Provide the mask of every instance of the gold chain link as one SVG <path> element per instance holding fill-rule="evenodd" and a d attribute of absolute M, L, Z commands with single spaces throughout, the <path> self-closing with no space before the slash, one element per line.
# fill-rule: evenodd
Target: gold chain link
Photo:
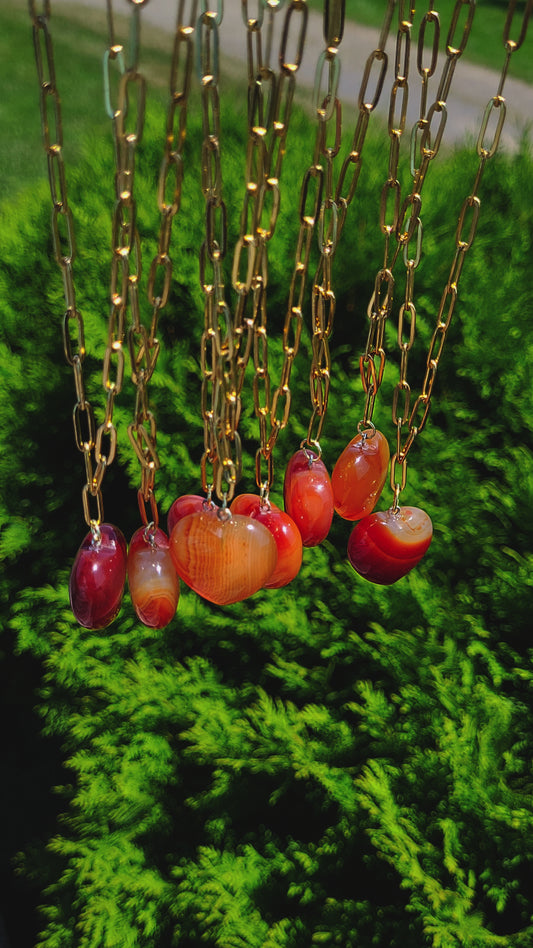
<path fill-rule="evenodd" d="M 131 317 L 128 338 L 132 377 L 137 392 L 134 419 L 128 428 L 128 433 L 141 466 L 141 486 L 138 497 L 143 523 L 151 522 L 157 526 L 159 517 L 155 497 L 155 472 L 160 465 L 156 447 L 156 421 L 148 405 L 147 387 L 155 369 L 160 349 L 157 333 L 159 317 L 167 303 L 170 290 L 173 266 L 169 252 L 174 218 L 180 209 L 183 177 L 183 154 L 187 125 L 187 113 L 194 59 L 194 41 L 196 14 L 196 1 L 192 2 L 187 17 L 183 0 L 178 0 L 177 18 L 172 52 L 163 154 L 157 189 L 157 200 L 160 218 L 157 248 L 150 265 L 147 281 L 147 298 L 151 313 L 149 330 L 141 323 L 138 301 L 138 280 L 132 280 L 130 287 Z M 150 510 L 149 516 L 145 508 L 148 502 Z"/>
<path fill-rule="evenodd" d="M 281 4 L 270 8 L 265 56 L 262 31 L 264 6 L 256 19 L 249 16 L 247 0 L 243 0 L 243 17 L 247 32 L 248 100 L 248 144 L 245 174 L 246 188 L 239 235 L 234 254 L 233 286 L 237 294 L 235 321 L 235 344 L 238 357 L 238 385 L 239 399 L 250 353 L 253 352 L 254 373 L 253 392 L 255 413 L 259 423 L 259 447 L 256 452 L 255 475 L 258 487 L 266 498 L 274 479 L 273 447 L 269 427 L 273 407 L 268 359 L 267 291 L 268 279 L 268 245 L 274 234 L 280 206 L 280 180 L 291 118 L 296 79 L 302 58 L 308 19 L 307 4 L 301 0 L 292 0 L 287 9 L 281 31 L 278 72 L 274 72 L 270 64 L 270 51 L 274 17 Z M 247 272 L 244 281 L 238 276 L 246 253 Z"/>
<path fill-rule="evenodd" d="M 224 3 L 202 0 L 197 43 L 203 126 L 201 176 L 205 207 L 205 236 L 200 252 L 200 281 L 204 297 L 204 327 L 201 350 L 204 450 L 201 467 L 203 489 L 231 501 L 241 469 L 241 448 L 238 430 L 243 382 L 250 355 L 254 362 L 253 401 L 260 427 L 255 476 L 259 488 L 268 494 L 273 478 L 273 450 L 280 431 L 288 424 L 291 401 L 290 378 L 301 337 L 303 308 L 313 233 L 318 232 L 319 261 L 312 286 L 312 360 L 310 379 L 312 411 L 306 442 L 318 448 L 328 405 L 331 368 L 329 344 L 336 304 L 332 281 L 333 259 L 358 182 L 369 119 L 380 98 L 388 63 L 385 47 L 397 0 L 389 0 L 378 44 L 366 61 L 358 98 L 358 113 L 354 136 L 335 183 L 334 169 L 341 147 L 342 112 L 337 93 L 346 0 L 324 0 L 324 49 L 317 62 L 313 98 L 318 124 L 312 162 L 303 177 L 297 210 L 299 227 L 283 332 L 283 361 L 279 383 L 272 397 L 268 361 L 267 309 L 268 245 L 276 226 L 280 202 L 279 185 L 293 101 L 296 75 L 303 57 L 308 13 L 306 0 L 290 0 L 281 33 L 278 74 L 270 66 L 274 16 L 283 0 L 258 0 L 256 17 L 250 15 L 249 0 L 241 0 L 246 33 L 248 84 L 248 133 L 244 199 L 233 260 L 232 285 L 238 296 L 234 319 L 226 301 L 223 268 L 227 247 L 227 212 L 222 193 L 219 85 L 219 31 Z M 191 0 L 189 18 L 180 0 L 174 41 L 165 142 L 157 196 L 161 216 L 157 249 L 149 268 L 147 294 L 152 315 L 148 330 L 141 321 L 139 302 L 141 259 L 134 191 L 136 156 L 144 125 L 145 79 L 138 69 L 141 10 L 147 0 L 130 0 L 132 28 L 127 62 L 122 45 L 116 43 L 112 0 L 107 0 L 109 44 L 104 56 L 105 104 L 113 123 L 116 163 L 108 335 L 101 378 L 106 398 L 104 421 L 98 428 L 86 396 L 83 369 L 85 346 L 83 318 L 77 307 L 73 270 L 75 255 L 74 226 L 67 195 L 61 112 L 50 27 L 51 0 L 43 0 L 41 13 L 33 0 L 29 4 L 40 93 L 42 140 L 48 164 L 54 255 L 62 274 L 65 302 L 63 337 L 65 358 L 73 370 L 76 398 L 73 414 L 76 445 L 83 454 L 86 480 L 81 497 L 87 525 L 98 525 L 103 518 L 102 481 L 116 454 L 117 434 L 112 411 L 124 377 L 124 342 L 127 338 L 136 397 L 134 419 L 127 430 L 143 471 L 139 501 L 144 521 L 158 521 L 153 482 L 158 464 L 156 421 L 149 407 L 147 389 L 159 355 L 158 318 L 168 299 L 172 274 L 170 247 L 173 219 L 180 207 L 188 100 L 191 82 L 197 0 Z M 434 102 L 429 106 L 429 82 L 436 74 L 440 32 L 440 18 L 431 0 L 418 33 L 417 66 L 421 86 L 419 115 L 410 142 L 412 187 L 402 203 L 398 169 L 408 101 L 413 5 L 400 0 L 394 59 L 395 71 L 388 112 L 389 154 L 387 176 L 381 192 L 378 223 L 384 236 L 384 253 L 368 308 L 370 327 L 359 367 L 365 398 L 363 425 L 370 425 L 385 366 L 384 333 L 394 300 L 396 262 L 402 252 L 406 275 L 405 295 L 397 318 L 401 373 L 393 395 L 392 415 L 397 435 L 390 476 L 395 506 L 406 484 L 408 453 L 427 421 L 436 374 L 457 300 L 459 279 L 477 230 L 481 204 L 479 191 L 486 165 L 497 150 L 507 112 L 503 91 L 512 56 L 524 43 L 533 3 L 528 0 L 514 39 L 516 0 L 509 0 L 503 32 L 504 59 L 496 91 L 486 106 L 477 138 L 478 165 L 471 190 L 462 203 L 456 230 L 454 257 L 442 295 L 430 344 L 420 393 L 412 406 L 407 362 L 416 337 L 415 272 L 422 256 L 422 192 L 430 165 L 440 150 L 447 118 L 447 102 L 458 60 L 468 45 L 476 0 L 456 0 L 445 44 L 445 57 Z M 119 71 L 117 104 L 111 103 L 111 70 L 115 63 Z M 132 318 L 126 332 L 127 310 Z"/>
<path fill-rule="evenodd" d="M 202 191 L 205 199 L 205 237 L 200 250 L 200 282 L 204 297 L 204 328 L 201 344 L 202 391 L 201 400 L 204 429 L 204 451 L 201 463 L 202 487 L 210 498 L 214 490 L 219 498 L 227 503 L 232 499 L 241 469 L 241 444 L 237 428 L 240 405 L 237 394 L 232 321 L 230 309 L 226 301 L 223 264 L 227 249 L 227 212 L 222 193 L 220 104 L 219 99 L 219 29 L 223 13 L 222 0 L 211 10 L 207 0 L 202 0 L 202 9 L 198 24 L 198 76 L 200 81 L 203 125 L 201 172 Z"/>
<path fill-rule="evenodd" d="M 375 277 L 373 293 L 368 306 L 369 329 L 365 349 L 360 358 L 360 372 L 365 401 L 362 422 L 363 428 L 371 425 L 375 402 L 384 374 L 386 358 L 384 339 L 386 323 L 392 309 L 395 285 L 393 262 L 390 258 L 391 241 L 396 235 L 401 214 L 401 188 L 398 171 L 401 142 L 405 129 L 409 92 L 409 70 L 411 47 L 411 16 L 415 9 L 409 8 L 407 19 L 403 0 L 398 7 L 398 22 L 394 58 L 394 77 L 390 95 L 388 117 L 389 152 L 387 176 L 381 192 L 379 210 L 379 225 L 384 238 L 384 250 L 383 261 Z"/>
<path fill-rule="evenodd" d="M 421 252 L 422 228 L 421 218 L 422 190 L 430 164 L 439 152 L 447 117 L 447 100 L 458 60 L 463 53 L 470 35 L 475 9 L 475 0 L 456 0 L 446 41 L 446 53 L 435 100 L 427 110 L 429 80 L 436 70 L 440 35 L 439 16 L 431 0 L 420 28 L 417 53 L 417 67 L 421 81 L 420 116 L 412 131 L 410 149 L 413 180 L 411 191 L 402 202 L 400 181 L 397 174 L 401 140 L 404 131 L 409 90 L 408 75 L 411 42 L 410 37 L 414 5 L 410 6 L 407 20 L 402 1 L 398 11 L 398 27 L 395 55 L 395 77 L 390 98 L 388 129 L 390 139 L 389 168 L 380 203 L 380 227 L 385 237 L 384 262 L 376 276 L 374 288 L 367 312 L 370 323 L 366 346 L 360 361 L 360 371 L 365 400 L 363 424 L 371 423 L 376 398 L 383 378 L 386 356 L 383 344 L 386 323 L 392 311 L 395 285 L 394 268 L 402 249 L 407 268 L 406 295 L 400 317 L 402 337 L 404 319 L 410 320 L 414 327 L 416 315 L 413 299 L 413 277 Z M 429 23 L 434 29 L 429 65 L 425 65 L 424 48 Z M 400 399 L 406 399 L 409 395 L 403 375 L 395 396 L 394 413 Z M 458 37 L 459 20 L 465 5 L 467 9 L 462 35 Z M 406 372 L 408 348 L 402 347 L 403 368 Z M 410 247 L 417 245 L 414 258 L 409 252 Z M 390 253 L 392 236 L 396 241 L 394 251 Z M 392 201 L 392 213 L 389 218 L 388 208 Z M 402 99 L 398 108 L 398 93 Z"/>
<path fill-rule="evenodd" d="M 446 58 L 435 102 L 424 116 L 427 92 L 425 87 L 426 79 L 434 72 L 435 52 L 429 67 L 422 67 L 422 43 L 426 23 L 433 22 L 438 36 L 438 19 L 431 2 L 420 32 L 418 66 L 422 80 L 421 117 L 414 129 L 414 141 L 418 130 L 422 131 L 420 142 L 420 164 L 417 169 L 412 162 L 414 179 L 413 190 L 403 206 L 413 208 L 409 225 L 405 230 L 405 213 L 397 231 L 398 249 L 402 248 L 406 274 L 405 298 L 400 308 L 398 323 L 398 344 L 400 351 L 400 378 L 394 390 L 392 416 L 396 431 L 396 451 L 391 460 L 390 482 L 394 495 L 393 507 L 397 507 L 399 496 L 406 486 L 408 455 L 417 436 L 423 430 L 428 417 L 436 375 L 457 301 L 459 282 L 466 256 L 474 240 L 480 215 L 481 201 L 478 193 L 487 162 L 494 156 L 499 144 L 506 114 L 506 106 L 503 91 L 511 57 L 523 43 L 533 6 L 533 0 L 528 0 L 523 15 L 518 40 L 512 40 L 510 34 L 516 6 L 515 0 L 509 2 L 503 33 L 505 59 L 500 73 L 496 92 L 489 100 L 480 123 L 476 148 L 479 161 L 470 193 L 463 200 L 456 229 L 454 257 L 442 295 L 426 359 L 426 369 L 420 393 L 411 408 L 411 390 L 407 377 L 408 356 L 415 340 L 416 310 L 414 302 L 414 275 L 420 261 L 422 245 L 422 226 L 420 218 L 420 195 L 430 161 L 434 158 L 440 146 L 446 113 L 444 97 L 448 95 L 456 62 L 464 50 L 472 27 L 474 4 L 469 1 L 466 21 L 460 41 L 455 41 L 461 4 L 458 0 L 454 9 L 446 43 Z M 433 141 L 430 132 L 430 122 L 437 113 L 440 117 L 437 133 Z M 487 143 L 486 138 L 492 118 L 492 140 Z"/>
<path fill-rule="evenodd" d="M 154 496 L 155 472 L 159 465 L 156 443 L 156 421 L 149 407 L 147 386 L 156 364 L 159 348 L 155 333 L 156 318 L 149 335 L 141 321 L 139 296 L 142 262 L 141 248 L 137 225 L 137 208 L 135 194 L 136 159 L 144 128 L 146 95 L 146 81 L 139 69 L 139 56 L 142 2 L 131 6 L 130 39 L 126 57 L 124 46 L 116 42 L 112 0 L 107 0 L 108 32 L 108 47 L 104 54 L 104 68 L 106 108 L 112 121 L 115 161 L 115 201 L 112 218 L 112 250 L 110 284 L 110 310 L 107 345 L 104 360 L 103 385 L 107 395 L 106 418 L 98 430 L 116 443 L 116 430 L 112 420 L 114 400 L 122 388 L 124 372 L 124 342 L 128 345 L 133 379 L 136 389 L 134 420 L 128 427 L 128 434 L 141 468 L 141 488 L 138 494 L 141 517 L 147 523 L 146 502 L 150 501 L 152 512 L 151 521 L 158 522 L 157 508 Z M 118 94 L 116 108 L 111 104 L 109 70 L 115 61 L 119 70 Z M 149 297 L 154 294 L 151 289 L 152 270 L 149 279 Z M 162 292 L 168 294 L 168 282 Z"/>
<path fill-rule="evenodd" d="M 340 57 L 338 48 L 342 39 L 345 10 L 345 0 L 333 0 L 324 8 L 323 29 L 325 48 L 320 55 L 316 66 L 313 99 L 313 104 L 318 123 L 313 165 L 322 169 L 322 192 L 317 222 L 319 261 L 314 277 L 311 297 L 312 359 L 310 373 L 310 389 L 312 409 L 306 439 L 308 446 L 314 446 L 320 455 L 320 439 L 327 412 L 331 375 L 331 359 L 329 341 L 333 327 L 336 303 L 332 282 L 332 263 L 340 234 L 339 225 L 339 205 L 336 199 L 334 183 L 334 162 L 340 152 L 342 127 L 342 107 L 337 95 L 340 72 Z M 327 137 L 332 128 L 332 141 Z"/>
<path fill-rule="evenodd" d="M 389 0 L 377 47 L 371 52 L 366 61 L 358 97 L 358 115 L 350 150 L 344 158 L 334 187 L 334 162 L 341 149 L 342 109 L 336 94 L 340 69 L 340 59 L 337 48 L 342 38 L 344 19 L 344 3 L 331 1 L 324 6 L 324 35 L 326 46 L 318 61 L 315 78 L 314 103 L 318 119 L 318 131 L 314 163 L 321 180 L 322 190 L 318 215 L 318 241 L 320 257 L 312 288 L 312 359 L 310 382 L 312 410 L 306 440 L 309 445 L 320 450 L 320 440 L 325 420 L 329 395 L 331 368 L 329 340 L 333 328 L 336 300 L 332 284 L 332 261 L 345 224 L 348 209 L 355 195 L 361 168 L 362 154 L 370 117 L 380 99 L 388 62 L 385 48 L 396 0 Z M 362 375 L 369 390 L 368 373 L 375 373 L 375 358 L 367 358 L 364 364 L 369 366 Z M 380 340 L 379 332 L 370 344 L 378 353 Z M 368 94 L 371 78 L 374 83 L 373 95 Z M 332 141 L 328 140 L 328 127 L 333 128 Z M 367 343 L 368 355 L 374 353 Z"/>
<path fill-rule="evenodd" d="M 401 141 L 405 128 L 409 89 L 409 67 L 411 48 L 411 32 L 414 4 L 406 11 L 402 0 L 398 10 L 398 25 L 395 50 L 395 74 L 389 102 L 388 131 L 390 142 L 387 178 L 381 193 L 379 223 L 385 239 L 383 263 L 376 275 L 373 292 L 367 310 L 370 325 L 365 349 L 360 359 L 360 375 L 365 398 L 362 425 L 371 424 L 376 398 L 383 379 L 386 360 L 384 345 L 385 328 L 393 306 L 395 283 L 394 269 L 402 249 L 406 268 L 406 293 L 399 317 L 399 332 L 401 355 L 400 379 L 394 394 L 393 413 L 396 417 L 399 403 L 408 404 L 410 393 L 406 378 L 408 353 L 414 342 L 416 311 L 413 299 L 415 270 L 420 260 L 423 229 L 421 221 L 422 190 L 430 164 L 440 149 L 447 113 L 446 103 L 457 62 L 465 49 L 472 25 L 474 0 L 456 0 L 446 41 L 446 54 L 434 103 L 427 110 L 428 82 L 436 70 L 440 32 L 440 21 L 432 0 L 421 24 L 417 52 L 417 67 L 421 81 L 420 116 L 413 129 L 410 148 L 413 180 L 411 191 L 402 202 L 398 169 Z M 425 65 L 424 48 L 428 24 L 433 24 L 434 34 L 429 65 Z M 467 5 L 466 20 L 460 42 L 456 36 L 460 13 Z M 409 324 L 409 341 L 404 343 L 405 323 Z M 417 145 L 420 149 L 420 165 L 415 165 Z M 391 238 L 395 238 L 395 246 L 391 250 Z M 437 122 L 436 135 L 431 124 Z M 405 471 L 401 481 L 405 487 Z M 416 246 L 414 256 L 409 251 Z"/>
<path fill-rule="evenodd" d="M 104 512 L 101 488 L 104 464 L 97 461 L 103 459 L 102 442 L 97 433 L 93 409 L 86 396 L 83 367 L 86 353 L 83 315 L 77 307 L 73 265 L 76 253 L 73 217 L 68 200 L 66 175 L 63 157 L 63 134 L 61 104 L 57 85 L 53 41 L 50 28 L 51 8 L 50 0 L 44 0 L 40 14 L 34 0 L 30 0 L 29 9 L 32 25 L 35 59 L 39 85 L 42 139 L 48 167 L 48 175 L 52 208 L 52 235 L 55 260 L 62 274 L 65 304 L 62 328 L 65 359 L 73 370 L 76 398 L 73 413 L 75 444 L 83 455 L 86 482 L 82 490 L 82 501 L 85 520 L 88 526 L 97 525 L 103 520 Z M 110 464 L 114 454 L 114 443 L 112 441 L 105 459 Z"/>

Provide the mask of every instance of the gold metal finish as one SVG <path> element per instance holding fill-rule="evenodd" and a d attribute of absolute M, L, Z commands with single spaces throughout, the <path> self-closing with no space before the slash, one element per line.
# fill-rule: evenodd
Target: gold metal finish
<path fill-rule="evenodd" d="M 259 426 L 259 447 L 256 454 L 255 466 L 257 486 L 266 499 L 274 478 L 273 451 L 275 439 L 272 435 L 272 416 L 277 410 L 280 398 L 284 399 L 283 423 L 287 423 L 290 406 L 290 365 L 299 345 L 300 329 L 293 336 L 292 356 L 286 350 L 279 388 L 272 397 L 268 358 L 267 290 L 268 282 L 268 245 L 275 232 L 280 206 L 280 180 L 292 109 L 296 77 L 303 51 L 308 12 L 304 0 L 293 0 L 288 6 L 282 28 L 277 72 L 269 65 L 273 19 L 282 4 L 269 3 L 268 33 L 264 42 L 263 28 L 265 3 L 257 17 L 250 17 L 247 3 L 243 0 L 243 17 L 247 31 L 248 115 L 248 138 L 245 173 L 245 187 L 239 233 L 235 247 L 232 272 L 232 284 L 237 297 L 234 319 L 235 416 L 238 423 L 241 407 L 241 393 L 249 358 L 253 359 L 254 370 L 253 387 L 254 407 Z M 294 55 L 289 55 L 288 48 L 294 48 Z"/>
<path fill-rule="evenodd" d="M 74 226 L 68 199 L 66 176 L 63 158 L 63 135 L 61 105 L 56 79 L 53 41 L 50 26 L 51 9 L 50 0 L 44 0 L 40 13 L 34 0 L 30 0 L 29 9 L 32 24 L 35 59 L 39 86 L 42 139 L 48 166 L 48 175 L 52 208 L 52 235 L 55 259 L 62 275 L 66 310 L 63 317 L 63 345 L 66 361 L 72 367 L 76 394 L 73 416 L 75 442 L 78 449 L 83 455 L 86 481 L 82 491 L 82 503 L 85 520 L 88 526 L 100 523 L 103 518 L 103 500 L 101 490 L 101 479 L 98 467 L 101 441 L 97 442 L 96 426 L 92 406 L 86 397 L 83 367 L 86 353 L 83 317 L 76 303 L 73 263 L 75 258 Z M 106 460 L 115 453 L 112 445 Z"/>
<path fill-rule="evenodd" d="M 51 236 L 64 290 L 63 350 L 73 374 L 76 397 L 73 413 L 75 442 L 84 459 L 83 509 L 86 522 L 96 532 L 103 517 L 102 483 L 117 451 L 117 431 L 113 421 L 115 400 L 122 390 L 127 347 L 136 394 L 134 414 L 127 431 L 141 467 L 140 512 L 146 528 L 158 527 L 155 474 L 159 466 L 156 420 L 149 407 L 148 388 L 159 357 L 158 319 L 170 296 L 173 270 L 171 251 L 172 225 L 181 203 L 188 104 L 195 65 L 200 83 L 203 130 L 200 172 L 205 208 L 204 237 L 199 256 L 199 276 L 204 299 L 204 324 L 200 354 L 204 440 L 200 480 L 210 500 L 214 491 L 227 509 L 241 472 L 241 445 L 238 430 L 247 364 L 253 361 L 253 400 L 260 431 L 255 467 L 257 485 L 266 503 L 274 476 L 274 449 L 280 431 L 287 426 L 291 407 L 291 373 L 301 339 L 312 239 L 316 234 L 319 257 L 311 288 L 312 360 L 309 377 L 311 412 L 304 444 L 320 455 L 331 381 L 330 339 L 335 319 L 334 258 L 358 184 L 369 120 L 381 97 L 389 62 L 385 49 L 396 5 L 398 14 L 387 124 L 389 142 L 387 172 L 380 193 L 378 217 L 384 245 L 368 307 L 368 336 L 358 364 L 365 403 L 357 430 L 374 431 L 373 412 L 386 366 L 385 331 L 394 306 L 399 258 L 404 262 L 405 290 L 398 314 L 399 379 L 393 392 L 392 417 L 397 439 L 389 476 L 396 510 L 407 481 L 408 453 L 428 419 L 436 376 L 455 309 L 464 261 L 476 237 L 481 207 L 480 189 L 486 165 L 499 148 L 506 115 L 504 88 L 512 55 L 523 45 L 533 7 L 533 0 L 526 1 L 521 19 L 516 25 L 516 0 L 509 0 L 503 31 L 503 65 L 481 120 L 476 145 L 478 164 L 471 187 L 459 210 L 453 257 L 436 317 L 419 394 L 413 394 L 408 376 L 409 355 L 416 341 L 415 277 L 423 253 L 422 193 L 430 166 L 439 153 L 446 129 L 448 99 L 458 61 L 467 47 L 475 12 L 475 0 L 456 0 L 446 36 L 444 61 L 437 77 L 441 23 L 432 0 L 421 22 L 415 59 L 421 88 L 418 116 L 410 138 L 411 180 L 405 195 L 400 184 L 400 157 L 410 94 L 411 35 L 415 4 L 388 0 L 378 44 L 366 60 L 358 96 L 355 130 L 346 155 L 342 151 L 342 108 L 337 94 L 346 0 L 324 0 L 324 46 L 316 65 L 312 104 L 317 124 L 310 164 L 304 172 L 298 200 L 292 202 L 298 231 L 282 337 L 283 359 L 278 386 L 273 388 L 269 371 L 267 294 L 269 244 L 276 230 L 280 206 L 280 183 L 298 72 L 305 47 L 308 12 L 307 0 L 289 0 L 284 17 L 276 69 L 271 64 L 274 17 L 279 15 L 283 0 L 240 0 L 246 43 L 248 122 L 242 206 L 230 277 L 236 301 L 233 312 L 226 299 L 224 265 L 228 250 L 228 216 L 222 188 L 219 28 L 223 18 L 223 0 L 178 0 L 162 160 L 157 190 L 160 221 L 156 251 L 148 268 L 146 294 L 151 316 L 140 318 L 141 255 L 135 194 L 136 161 L 144 127 L 146 84 L 139 67 L 141 11 L 147 0 L 131 0 L 131 29 L 128 50 L 117 42 L 112 0 L 107 0 L 108 46 L 104 54 L 104 101 L 113 126 L 116 159 L 107 343 L 103 359 L 104 421 L 97 427 L 85 389 L 83 368 L 86 351 L 83 318 L 77 306 L 73 269 L 77 248 L 63 160 L 63 126 L 50 27 L 51 0 L 29 0 L 40 97 L 42 141 L 46 156 L 52 211 Z M 428 94 L 432 81 L 437 85 L 433 101 Z"/>
<path fill-rule="evenodd" d="M 400 495 L 406 485 L 408 455 L 416 438 L 423 429 L 428 419 L 435 380 L 458 298 L 459 281 L 465 261 L 476 235 L 482 201 L 478 193 L 486 165 L 498 148 L 506 115 L 506 106 L 503 91 L 511 55 L 522 45 L 533 6 L 533 0 L 527 0 L 518 41 L 510 41 L 510 31 L 516 4 L 514 0 L 510 0 L 503 31 L 504 59 L 495 94 L 489 99 L 480 124 L 476 148 L 479 161 L 470 193 L 464 199 L 459 212 L 455 235 L 455 251 L 438 310 L 426 358 L 426 368 L 420 392 L 411 404 L 411 389 L 407 378 L 408 354 L 414 344 L 416 329 L 416 309 L 414 301 L 414 274 L 420 262 L 422 249 L 421 196 L 429 165 L 439 151 L 446 120 L 446 97 L 449 91 L 456 63 L 466 46 L 472 25 L 475 5 L 473 0 L 456 0 L 446 43 L 446 57 L 435 101 L 424 115 L 427 98 L 426 80 L 434 70 L 435 52 L 428 70 L 421 67 L 421 45 L 419 41 L 418 69 L 422 79 L 421 116 L 415 129 L 422 132 L 419 138 L 420 161 L 418 167 L 412 162 L 413 186 L 408 200 L 412 202 L 411 220 L 414 225 L 404 229 L 405 214 L 396 235 L 398 241 L 394 262 L 402 245 L 406 276 L 405 298 L 400 308 L 398 324 L 398 343 L 400 350 L 400 377 L 394 391 L 392 417 L 396 430 L 396 450 L 391 463 L 390 481 L 396 507 Z M 462 6 L 467 6 L 466 19 L 462 32 L 458 26 Z M 432 2 L 424 22 L 437 22 Z M 493 128 L 491 140 L 487 142 L 489 125 Z M 434 120 L 437 124 L 436 134 L 431 127 Z M 416 248 L 413 256 L 410 247 Z"/>
<path fill-rule="evenodd" d="M 201 402 L 204 427 L 204 451 L 201 463 L 202 486 L 209 498 L 214 493 L 227 503 L 232 499 L 241 468 L 241 446 L 237 430 L 240 408 L 235 379 L 235 366 L 232 321 L 225 294 L 223 263 L 227 250 L 227 213 L 222 193 L 220 108 L 219 97 L 219 27 L 223 14 L 222 3 L 214 10 L 209 10 L 204 0 L 198 25 L 197 68 L 201 89 L 203 132 L 201 171 L 202 190 L 205 200 L 205 238 L 200 250 L 200 281 L 204 296 L 204 330 L 201 343 L 201 361 L 202 381 Z"/>

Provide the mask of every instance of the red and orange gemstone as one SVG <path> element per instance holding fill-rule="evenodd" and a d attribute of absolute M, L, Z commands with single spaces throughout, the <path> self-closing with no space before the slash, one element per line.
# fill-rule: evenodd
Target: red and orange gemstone
<path fill-rule="evenodd" d="M 265 588 L 280 588 L 291 582 L 300 570 L 303 550 L 300 532 L 291 517 L 282 511 L 273 502 L 264 502 L 256 494 L 243 494 L 236 496 L 231 505 L 231 512 L 247 515 L 265 525 L 274 538 L 277 549 L 277 564 L 274 571 L 265 584 Z"/>
<path fill-rule="evenodd" d="M 329 475 L 323 461 L 313 451 L 301 449 L 294 454 L 290 460 L 285 473 L 284 488 L 285 511 L 295 523 L 301 535 L 303 546 L 310 547 L 320 544 L 328 535 L 332 522 L 334 509 L 332 488 Z"/>
<path fill-rule="evenodd" d="M 133 534 L 129 549 L 127 562 L 128 580 L 131 598 L 137 615 L 143 624 L 151 628 L 164 628 L 172 619 L 176 612 L 179 595 L 179 580 L 171 557 L 169 540 L 162 530 L 142 527 Z"/>
<path fill-rule="evenodd" d="M 387 439 L 375 428 L 371 434 L 364 433 L 356 435 L 340 455 L 332 472 L 331 481 L 336 512 L 345 519 L 352 521 L 361 519 L 373 510 L 383 489 L 387 475 L 390 454 Z"/>
<path fill-rule="evenodd" d="M 254 594 L 266 583 L 276 567 L 277 559 L 277 547 L 271 532 L 261 523 L 247 516 L 227 513 L 227 517 L 202 510 L 180 519 L 174 527 L 170 540 L 171 555 L 178 575 L 198 594 L 209 601 L 221 605 L 229 604 L 240 601 Z"/>
<path fill-rule="evenodd" d="M 69 582 L 69 592 L 71 607 L 75 617 L 82 627 L 94 630 L 105 628 L 114 620 L 120 610 L 126 578 L 127 548 L 126 542 L 121 530 L 110 524 L 103 523 L 95 530 L 88 533 L 80 546 L 73 565 Z"/>
<path fill-rule="evenodd" d="M 246 516 L 252 516 L 255 511 L 261 506 L 262 502 L 261 498 L 258 494 L 250 493 L 243 493 L 235 496 L 231 503 L 231 510 L 232 514 L 238 514 Z M 269 501 L 270 507 L 274 510 L 281 510 L 275 503 Z"/>
<path fill-rule="evenodd" d="M 205 497 L 198 495 L 187 494 L 179 497 L 174 501 L 169 510 L 167 517 L 167 527 L 168 535 L 170 536 L 175 525 L 179 520 L 191 513 L 199 511 L 203 509 L 208 510 L 216 510 L 214 503 L 210 506 Z"/>
<path fill-rule="evenodd" d="M 398 509 L 372 513 L 358 522 L 351 533 L 348 543 L 348 557 L 352 566 L 361 576 L 374 583 L 384 585 L 393 584 L 413 569 L 423 557 L 430 545 L 432 538 L 432 525 L 430 517 L 421 509 L 412 507 L 402 507 Z"/>

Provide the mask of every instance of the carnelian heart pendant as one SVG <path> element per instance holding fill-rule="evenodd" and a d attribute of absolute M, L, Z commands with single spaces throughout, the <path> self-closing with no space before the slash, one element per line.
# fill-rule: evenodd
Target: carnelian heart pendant
<path fill-rule="evenodd" d="M 408 573 L 423 557 L 430 545 L 432 537 L 432 523 L 428 515 L 419 508 L 404 507 L 370 514 L 357 523 L 350 536 L 348 543 L 348 557 L 352 566 L 361 576 L 376 584 L 391 585 Z"/>
<path fill-rule="evenodd" d="M 351 521 L 358 520 L 370 513 L 374 508 L 382 491 L 386 479 L 390 455 L 387 439 L 376 428 L 371 434 L 363 433 L 356 436 L 347 446 L 337 460 L 331 478 L 335 509 L 340 516 Z"/>
<path fill-rule="evenodd" d="M 69 592 L 71 607 L 75 617 L 81 626 L 94 630 L 103 628 L 110 624 L 119 612 L 123 594 L 126 576 L 127 548 L 126 542 L 121 530 L 110 524 L 102 523 L 95 532 L 90 531 L 85 537 L 78 551 L 72 569 L 69 582 Z"/>
<path fill-rule="evenodd" d="M 141 527 L 133 534 L 128 553 L 127 567 L 130 595 L 137 615 L 143 624 L 150 628 L 163 629 L 175 615 L 179 596 L 179 582 L 171 557 L 168 538 L 162 530 L 158 529 L 151 532 L 149 528 Z"/>
<path fill-rule="evenodd" d="M 227 519 L 211 512 L 199 511 L 180 519 L 174 527 L 170 540 L 171 555 L 178 575 L 196 592 L 204 598 L 219 605 L 225 605 L 240 601 L 255 593 L 265 584 L 275 569 L 277 561 L 277 550 L 275 541 L 271 533 L 263 524 L 246 516 L 228 514 Z"/>

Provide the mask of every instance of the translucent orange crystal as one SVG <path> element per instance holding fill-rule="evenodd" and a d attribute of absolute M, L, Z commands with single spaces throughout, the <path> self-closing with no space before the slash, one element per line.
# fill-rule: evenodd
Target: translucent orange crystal
<path fill-rule="evenodd" d="M 331 478 L 335 509 L 340 516 L 351 521 L 358 520 L 370 513 L 374 508 L 383 489 L 387 475 L 390 454 L 387 439 L 376 428 L 370 436 L 365 433 L 359 434 L 348 444 L 336 462 Z"/>
<path fill-rule="evenodd" d="M 175 615 L 179 596 L 179 582 L 170 552 L 169 541 L 165 533 L 159 529 L 153 531 L 142 526 L 133 536 L 129 548 L 127 565 L 130 594 L 137 615 L 143 624 L 151 628 L 164 628 Z"/>

